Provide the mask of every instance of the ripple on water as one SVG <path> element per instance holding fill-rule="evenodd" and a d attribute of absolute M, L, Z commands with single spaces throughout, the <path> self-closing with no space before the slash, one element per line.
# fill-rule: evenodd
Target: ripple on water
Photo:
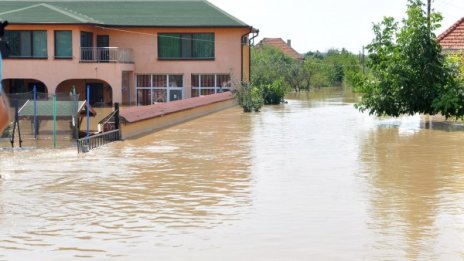
<path fill-rule="evenodd" d="M 462 216 L 464 197 L 464 138 L 461 129 L 440 127 L 450 123 L 424 123 L 423 118 L 416 116 L 393 119 L 379 119 L 357 112 L 350 103 L 356 99 L 344 91 L 323 90 L 297 99 L 289 98 L 288 104 L 264 107 L 262 113 L 244 114 L 237 107 L 136 139 L 111 144 L 86 154 L 77 155 L 75 149 L 16 151 L 0 151 L 0 197 L 0 259 L 71 259 L 78 258 L 101 259 L 144 259 L 153 257 L 158 259 L 237 260 L 298 260 L 305 259 L 330 260 L 334 259 L 403 260 L 431 259 L 458 260 L 462 255 L 464 220 Z"/>

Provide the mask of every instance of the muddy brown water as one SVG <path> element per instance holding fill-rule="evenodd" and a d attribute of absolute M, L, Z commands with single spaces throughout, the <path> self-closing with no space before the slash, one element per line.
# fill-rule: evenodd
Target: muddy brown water
<path fill-rule="evenodd" d="M 75 148 L 54 150 L 0 151 L 0 260 L 68 260 L 72 259 L 125 260 L 464 260 L 464 127 L 434 118 L 414 116 L 397 119 L 380 119 L 360 113 L 353 108 L 354 95 L 339 89 L 327 89 L 310 94 L 290 95 L 287 104 L 265 107 L 261 113 L 244 114 L 236 107 L 140 138 L 112 144 L 83 155 L 77 155 Z"/>

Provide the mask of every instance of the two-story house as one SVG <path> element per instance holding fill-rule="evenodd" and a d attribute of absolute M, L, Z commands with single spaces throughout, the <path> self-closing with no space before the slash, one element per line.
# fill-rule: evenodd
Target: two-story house
<path fill-rule="evenodd" d="M 3 84 L 7 93 L 18 93 L 31 91 L 35 85 L 39 92 L 54 93 L 69 93 L 74 86 L 82 101 L 86 96 L 86 89 L 90 86 L 90 103 L 110 105 L 116 101 L 126 105 L 145 105 L 222 92 L 243 81 L 248 81 L 250 73 L 249 60 L 250 37 L 256 36 L 257 30 L 226 13 L 205 0 L 126 1 L 122 0 L 70 1 L 35 1 L 0 1 L 0 18 L 10 22 L 4 37 L 11 49 L 10 56 L 4 60 L 4 77 Z"/>

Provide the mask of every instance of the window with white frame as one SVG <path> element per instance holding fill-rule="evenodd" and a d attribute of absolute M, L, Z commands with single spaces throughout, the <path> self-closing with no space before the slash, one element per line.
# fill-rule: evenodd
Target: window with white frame
<path fill-rule="evenodd" d="M 229 74 L 192 74 L 191 78 L 192 84 L 192 97 L 197 97 L 203 95 L 208 95 L 222 92 L 231 90 L 231 78 Z"/>
<path fill-rule="evenodd" d="M 182 99 L 183 95 L 183 75 L 157 74 L 142 74 L 136 76 L 137 104 L 141 106 L 144 105 L 149 105 L 160 102 L 167 102 Z"/>

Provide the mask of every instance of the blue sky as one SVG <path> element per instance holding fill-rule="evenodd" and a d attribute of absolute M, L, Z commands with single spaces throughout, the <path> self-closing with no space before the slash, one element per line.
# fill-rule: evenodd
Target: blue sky
<path fill-rule="evenodd" d="M 350 51 L 358 53 L 362 47 L 370 42 L 373 36 L 371 28 L 373 22 L 380 22 L 384 16 L 392 16 L 397 19 L 404 18 L 407 0 L 283 0 L 208 0 L 212 3 L 243 21 L 259 29 L 260 33 L 258 40 L 264 37 L 279 37 L 292 40 L 292 46 L 301 53 L 318 50 L 325 51 L 330 48 L 340 48 L 344 47 Z M 464 0 L 432 0 L 432 7 L 444 16 L 441 29 L 437 31 L 437 35 L 464 16 Z"/>

